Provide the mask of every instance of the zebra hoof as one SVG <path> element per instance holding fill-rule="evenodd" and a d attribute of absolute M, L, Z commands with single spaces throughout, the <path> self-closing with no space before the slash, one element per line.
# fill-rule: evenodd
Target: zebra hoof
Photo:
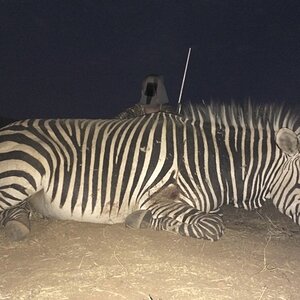
<path fill-rule="evenodd" d="M 21 240 L 25 238 L 29 235 L 30 231 L 29 227 L 28 227 L 24 224 L 18 221 L 14 220 L 10 221 L 9 220 L 5 226 L 5 234 L 7 238 L 13 241 L 17 241 Z"/>
<path fill-rule="evenodd" d="M 137 229 L 144 229 L 149 228 L 151 219 L 152 219 L 152 214 L 150 211 L 146 210 L 137 210 L 139 211 L 135 211 L 125 218 L 125 226 L 130 228 Z"/>

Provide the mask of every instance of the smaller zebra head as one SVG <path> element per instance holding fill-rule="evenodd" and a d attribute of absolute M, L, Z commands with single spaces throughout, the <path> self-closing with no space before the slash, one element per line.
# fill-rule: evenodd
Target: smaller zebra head
<path fill-rule="evenodd" d="M 279 210 L 281 212 L 293 219 L 293 221 L 300 225 L 300 145 L 299 138 L 293 130 L 286 128 L 281 128 L 276 135 L 276 141 L 277 145 L 281 151 L 284 158 L 280 164 L 275 175 L 273 183 L 270 188 L 270 195 L 274 204 Z"/>

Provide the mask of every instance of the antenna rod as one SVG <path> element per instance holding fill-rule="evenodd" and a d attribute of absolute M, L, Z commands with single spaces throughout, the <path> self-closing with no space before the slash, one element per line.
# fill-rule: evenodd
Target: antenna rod
<path fill-rule="evenodd" d="M 188 66 L 191 52 L 191 48 L 189 48 L 189 49 L 186 62 L 185 67 L 184 73 L 181 86 L 178 102 L 178 114 L 180 114 L 181 110 L 181 99 L 184 85 L 187 71 Z"/>

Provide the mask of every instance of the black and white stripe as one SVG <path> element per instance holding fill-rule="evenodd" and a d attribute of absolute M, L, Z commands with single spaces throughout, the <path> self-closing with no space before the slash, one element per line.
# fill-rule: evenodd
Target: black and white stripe
<path fill-rule="evenodd" d="M 1 182 L 0 198 L 2 211 L 21 202 L 43 188 L 45 195 L 43 202 L 47 208 L 45 213 L 57 217 L 97 222 L 112 222 L 123 221 L 127 215 L 139 201 L 143 201 L 170 179 L 171 174 L 177 167 L 177 155 L 169 156 L 169 151 L 174 151 L 176 140 L 176 116 L 171 117 L 165 114 L 155 114 L 134 119 L 124 120 L 28 120 L 15 123 L 1 130 L 0 143 L 0 169 Z M 170 127 L 174 131 L 170 137 Z"/>
<path fill-rule="evenodd" d="M 39 191 L 42 196 L 34 202 L 34 206 L 45 215 L 63 219 L 103 223 L 111 223 L 122 222 L 135 211 L 149 210 L 148 220 L 149 226 L 156 229 L 160 228 L 199 238 L 218 239 L 223 231 L 223 224 L 218 211 L 221 206 L 229 203 L 249 209 L 260 207 L 264 201 L 271 199 L 281 212 L 286 214 L 299 224 L 300 201 L 299 122 L 296 115 L 290 113 L 283 108 L 270 105 L 256 106 L 249 104 L 245 106 L 233 105 L 212 104 L 186 107 L 182 115 L 171 114 L 163 112 L 140 116 L 136 118 L 116 120 L 28 120 L 17 122 L 7 126 L 0 131 L 0 208 L 2 220 L 6 210 L 18 205 Z M 176 187 L 177 196 L 167 201 L 160 200 L 156 195 L 172 185 Z M 286 143 L 292 143 L 291 150 Z"/>
<path fill-rule="evenodd" d="M 247 209 L 260 208 L 265 200 L 271 199 L 280 211 L 292 217 L 295 222 L 299 223 L 300 171 L 299 154 L 300 120 L 296 114 L 292 114 L 284 108 L 271 105 L 254 106 L 249 103 L 245 106 L 231 105 L 215 105 L 189 106 L 185 112 L 188 120 L 191 115 L 190 126 L 186 126 L 188 131 L 191 126 L 193 134 L 185 134 L 184 139 L 183 159 L 185 168 L 181 169 L 180 185 L 185 192 L 186 202 L 195 199 L 192 205 L 202 211 L 210 212 L 218 208 L 224 203 L 232 202 L 237 207 L 242 206 Z M 285 146 L 281 147 L 277 141 L 278 133 L 285 130 L 284 135 L 293 135 L 292 141 L 287 136 L 289 143 L 294 143 L 295 151 L 291 153 L 285 150 Z M 284 201 L 288 201 L 289 205 L 283 205 Z M 285 200 L 288 196 L 289 200 Z"/>

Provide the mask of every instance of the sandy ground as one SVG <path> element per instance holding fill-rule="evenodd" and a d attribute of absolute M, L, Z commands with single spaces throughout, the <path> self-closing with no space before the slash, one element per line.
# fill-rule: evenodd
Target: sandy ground
<path fill-rule="evenodd" d="M 32 222 L 32 232 L 30 238 L 20 242 L 12 242 L 7 240 L 2 229 L 0 232 L 0 299 L 137 299 L 141 300 L 198 299 L 300 299 L 300 227 L 294 224 L 286 217 L 278 213 L 271 205 L 258 212 L 248 212 L 230 207 L 224 207 L 224 216 L 226 228 L 225 234 L 219 242 L 211 242 L 183 237 L 165 232 L 126 229 L 123 224 L 103 225 L 50 220 L 34 218 Z"/>

